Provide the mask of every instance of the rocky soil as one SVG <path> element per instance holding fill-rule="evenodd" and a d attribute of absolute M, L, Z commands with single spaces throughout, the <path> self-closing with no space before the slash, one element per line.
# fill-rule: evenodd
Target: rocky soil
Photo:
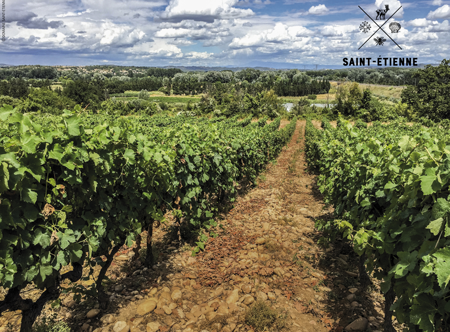
<path fill-rule="evenodd" d="M 139 259 L 133 260 L 134 250 L 125 247 L 117 255 L 108 273 L 107 293 L 110 297 L 111 305 L 107 311 L 101 311 L 96 303 L 88 298 L 76 304 L 72 294 L 63 294 L 60 307 L 46 306 L 44 316 L 56 315 L 56 320 L 66 321 L 72 327 L 72 331 L 105 332 L 207 331 L 212 332 L 252 331 L 252 327 L 247 324 L 246 313 L 256 301 L 262 301 L 275 310 L 284 324 L 283 331 L 316 332 L 337 331 L 381 331 L 384 319 L 382 310 L 384 303 L 377 281 L 372 279 L 373 284 L 364 290 L 360 285 L 357 267 L 358 259 L 347 242 L 338 241 L 327 248 L 317 245 L 320 234 L 314 229 L 314 219 L 332 218 L 332 209 L 326 208 L 315 186 L 315 176 L 307 173 L 304 152 L 304 121 L 299 121 L 296 131 L 290 143 L 260 177 L 257 188 L 244 188 L 233 208 L 218 220 L 222 226 L 215 229 L 219 236 L 209 239 L 206 249 L 192 258 L 192 247 L 171 238 L 172 218 L 154 230 L 154 252 L 157 262 L 152 268 L 144 268 Z M 0 332 L 18 331 L 20 312 L 8 312 L 0 316 Z M 31 287 L 26 290 L 28 298 L 36 298 L 40 293 Z M 79 282 L 89 288 L 94 279 Z"/>

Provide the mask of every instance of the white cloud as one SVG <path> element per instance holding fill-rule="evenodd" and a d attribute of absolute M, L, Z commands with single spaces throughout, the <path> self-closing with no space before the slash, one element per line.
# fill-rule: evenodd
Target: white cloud
<path fill-rule="evenodd" d="M 441 23 L 439 23 L 431 27 L 428 31 L 433 32 L 445 32 L 450 31 L 450 25 L 448 20 L 445 20 Z"/>
<path fill-rule="evenodd" d="M 344 36 L 349 36 L 351 32 L 357 30 L 356 26 L 350 25 L 345 25 L 335 26 L 327 25 L 319 29 L 322 36 L 326 36 L 328 37 L 337 36 L 341 37 Z"/>
<path fill-rule="evenodd" d="M 323 15 L 328 13 L 329 11 L 327 7 L 323 4 L 320 4 L 316 6 L 312 6 L 309 10 L 308 13 L 314 15 Z"/>
<path fill-rule="evenodd" d="M 169 21 L 178 22 L 189 19 L 194 20 L 208 22 L 212 22 L 216 19 L 225 18 L 231 18 L 246 17 L 254 15 L 254 12 L 250 9 L 241 9 L 232 7 L 238 3 L 238 0 L 198 0 L 194 1 L 190 0 L 171 0 L 170 3 L 160 17 L 161 19 Z"/>
<path fill-rule="evenodd" d="M 202 39 L 218 37 L 224 37 L 230 35 L 229 31 L 220 29 L 215 30 L 204 28 L 196 30 L 197 29 L 187 29 L 181 28 L 179 29 L 170 28 L 166 29 L 163 29 L 157 32 L 154 36 L 161 38 L 193 38 L 198 40 Z"/>
<path fill-rule="evenodd" d="M 118 26 L 111 22 L 104 22 L 101 27 L 102 32 L 100 42 L 99 40 L 100 45 L 104 45 L 124 46 L 130 46 L 136 43 L 145 37 L 145 33 L 139 29 L 134 29 L 128 26 Z"/>
<path fill-rule="evenodd" d="M 376 27 L 354 4 L 335 2 L 327 7 L 322 0 L 287 0 L 273 1 L 271 7 L 265 7 L 267 0 L 90 0 L 64 1 L 56 0 L 38 1 L 14 0 L 7 6 L 7 41 L 2 44 L 4 54 L 11 52 L 19 55 L 7 57 L 15 64 L 22 62 L 48 64 L 58 63 L 87 64 L 99 63 L 103 60 L 126 65 L 178 65 L 189 64 L 214 65 L 233 64 L 239 66 L 260 63 L 264 61 L 290 63 L 318 63 L 341 64 L 344 56 L 372 56 L 373 51 L 378 56 L 381 49 L 371 39 L 360 52 L 356 50 L 370 36 L 357 29 L 363 20 L 370 21 L 372 33 Z M 429 1 L 420 2 L 420 11 L 408 10 L 415 5 L 419 8 L 418 2 L 405 3 L 387 25 L 394 20 L 401 23 L 403 29 L 393 38 L 402 46 L 404 56 L 419 56 L 422 62 L 427 62 L 427 58 L 448 57 L 450 46 L 450 19 L 444 21 L 450 11 L 446 1 Z M 402 5 L 401 0 L 371 0 L 362 8 L 375 19 L 377 9 L 383 9 L 387 3 L 390 9 L 386 14 L 386 19 Z M 383 50 L 386 56 L 394 56 L 398 49 L 389 39 Z M 295 11 L 291 5 L 282 7 L 289 3 L 303 3 L 301 11 Z M 326 22 L 317 17 L 322 14 L 333 14 L 333 19 Z M 402 20 L 403 8 L 408 14 L 408 21 Z M 428 18 L 422 17 L 431 11 Z"/>
<path fill-rule="evenodd" d="M 292 44 L 292 42 L 299 41 L 303 40 L 305 36 L 306 37 L 313 35 L 313 32 L 305 27 L 299 26 L 288 27 L 288 26 L 282 23 L 277 23 L 273 29 L 266 30 L 262 32 L 255 31 L 251 32 L 240 38 L 234 38 L 229 46 L 232 48 L 261 47 L 269 43 L 272 44 L 276 44 L 278 45 L 271 45 L 270 48 L 277 47 L 283 47 L 278 44 L 285 43 L 282 45 L 288 44 Z"/>
<path fill-rule="evenodd" d="M 445 5 L 441 7 L 440 7 L 434 11 L 432 11 L 428 14 L 427 18 L 430 19 L 445 19 L 450 18 L 450 7 L 449 5 Z"/>
<path fill-rule="evenodd" d="M 140 55 L 144 57 L 182 57 L 183 55 L 181 49 L 174 45 L 168 43 L 164 40 L 156 40 L 153 42 L 147 42 L 139 44 L 127 49 L 124 53 L 130 53 Z"/>
<path fill-rule="evenodd" d="M 419 18 L 408 22 L 409 25 L 417 27 L 425 27 L 437 24 L 439 23 L 436 21 L 427 20 L 426 18 Z"/>
<path fill-rule="evenodd" d="M 177 38 L 171 41 L 168 41 L 168 44 L 171 44 L 179 46 L 189 46 L 195 44 L 191 40 L 179 38 Z"/>
<path fill-rule="evenodd" d="M 185 57 L 192 59 L 208 59 L 214 56 L 214 53 L 202 52 L 192 52 L 185 54 Z"/>
<path fill-rule="evenodd" d="M 422 44 L 426 44 L 431 42 L 435 42 L 439 39 L 437 34 L 436 33 L 430 32 L 421 31 L 414 34 L 414 38 L 410 41 L 408 42 L 415 45 Z"/>
<path fill-rule="evenodd" d="M 92 12 L 91 8 L 86 10 L 81 12 L 76 13 L 74 12 L 70 12 L 62 14 L 57 14 L 56 17 L 73 17 L 87 14 Z"/>

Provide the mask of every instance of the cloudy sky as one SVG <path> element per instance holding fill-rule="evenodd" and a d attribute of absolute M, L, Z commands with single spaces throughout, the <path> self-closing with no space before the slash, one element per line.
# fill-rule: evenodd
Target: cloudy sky
<path fill-rule="evenodd" d="M 6 41 L 1 42 L 0 63 L 12 64 L 71 65 L 115 64 L 120 65 L 153 66 L 179 65 L 224 66 L 272 66 L 280 68 L 298 68 L 303 64 L 341 65 L 344 57 L 376 57 L 380 56 L 419 57 L 419 63 L 436 63 L 445 58 L 450 58 L 450 0 L 409 1 L 387 0 L 354 1 L 318 0 L 75 0 L 68 1 L 56 0 L 6 0 Z M 377 10 L 385 10 L 387 4 L 390 8 L 385 14 L 386 19 L 396 12 L 383 28 L 401 46 L 401 51 L 380 29 L 358 52 L 358 48 L 379 28 L 357 6 L 362 7 L 380 26 L 384 21 L 376 20 Z M 388 25 L 394 21 L 401 24 L 399 33 L 392 33 Z M 372 27 L 367 33 L 360 31 L 360 25 L 365 21 Z M 375 44 L 374 37 L 384 37 L 387 41 L 382 45 Z"/>

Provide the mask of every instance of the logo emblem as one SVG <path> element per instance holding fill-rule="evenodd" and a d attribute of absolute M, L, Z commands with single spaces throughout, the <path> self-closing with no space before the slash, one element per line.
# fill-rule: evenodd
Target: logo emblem
<path fill-rule="evenodd" d="M 376 20 L 385 20 L 385 15 L 389 10 L 389 5 L 385 5 L 385 9 L 380 9 L 376 10 L 377 15 Z"/>
<path fill-rule="evenodd" d="M 402 7 L 401 5 L 386 21 L 385 15 L 390 10 L 389 5 L 385 5 L 385 9 L 377 9 L 376 12 L 377 16 L 376 17 L 377 20 L 385 20 L 385 21 L 381 26 L 368 14 L 359 6 L 358 6 L 372 21 L 378 28 L 358 49 L 359 50 L 380 30 L 400 48 L 398 49 L 402 49 L 383 28 L 383 27 Z M 389 26 L 392 33 L 398 33 L 401 27 L 399 23 L 393 21 Z M 365 33 L 367 33 L 371 26 L 365 21 L 360 25 L 360 30 Z M 377 37 L 373 39 L 375 40 L 377 46 L 382 46 L 386 40 L 384 37 Z M 369 26 L 369 28 L 366 27 Z"/>
<path fill-rule="evenodd" d="M 389 27 L 392 33 L 398 33 L 401 28 L 401 25 L 397 22 L 394 22 L 390 23 Z"/>
<path fill-rule="evenodd" d="M 361 31 L 365 33 L 369 32 L 369 31 L 371 28 L 370 24 L 366 21 L 365 21 L 359 25 L 361 26 L 359 27 Z"/>
<path fill-rule="evenodd" d="M 373 39 L 375 40 L 377 46 L 383 46 L 385 41 L 387 40 L 383 37 L 377 37 Z"/>

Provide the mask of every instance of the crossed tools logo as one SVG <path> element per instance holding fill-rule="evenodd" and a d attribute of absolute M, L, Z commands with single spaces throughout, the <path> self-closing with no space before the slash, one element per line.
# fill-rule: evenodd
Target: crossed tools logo
<path fill-rule="evenodd" d="M 377 14 L 375 20 L 361 6 L 358 6 L 370 19 L 379 28 L 358 48 L 358 50 L 361 49 L 380 30 L 388 37 L 399 47 L 399 49 L 402 49 L 393 38 L 383 29 L 383 26 L 402 8 L 402 6 L 399 7 L 386 21 L 386 13 L 390 11 L 389 5 L 385 5 L 385 8 L 384 9 L 378 9 L 376 10 L 376 13 Z M 390 23 L 389 27 L 391 31 L 391 33 L 398 33 L 400 31 L 401 28 L 401 25 L 398 22 L 392 22 Z M 369 22 L 365 21 L 360 24 L 360 27 L 359 27 L 362 33 L 368 33 L 370 31 L 371 28 L 371 26 Z M 377 46 L 383 46 L 385 41 L 386 42 L 386 39 L 384 38 L 384 36 L 377 36 L 377 37 L 373 38 L 374 41 Z M 375 20 L 384 20 L 385 22 L 381 26 Z"/>

